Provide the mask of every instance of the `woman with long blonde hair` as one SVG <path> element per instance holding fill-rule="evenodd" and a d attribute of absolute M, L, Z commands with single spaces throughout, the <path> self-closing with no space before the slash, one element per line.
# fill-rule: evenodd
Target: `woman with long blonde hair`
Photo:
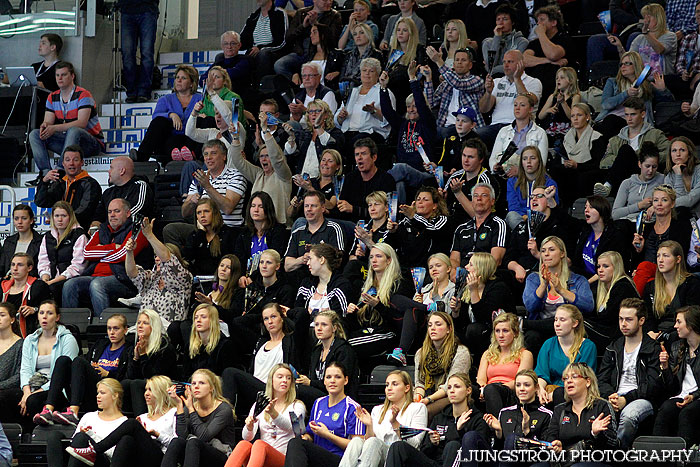
<path fill-rule="evenodd" d="M 511 313 L 504 313 L 497 316 L 493 321 L 493 330 L 491 334 L 491 342 L 488 349 L 482 355 L 478 370 L 476 382 L 481 387 L 479 399 L 485 402 L 486 408 L 486 413 L 496 416 L 502 408 L 515 402 L 515 378 L 519 371 L 526 370 L 532 370 L 534 365 L 533 355 L 530 351 L 524 348 L 524 342 L 517 316 Z"/>
<path fill-rule="evenodd" d="M 560 237 L 550 236 L 543 240 L 540 248 L 539 269 L 538 274 L 527 275 L 525 288 L 523 294 L 523 301 L 528 313 L 528 319 L 522 323 L 526 332 L 526 347 L 530 349 L 538 349 L 544 340 L 553 335 L 553 318 L 558 307 L 563 304 L 572 304 L 587 314 L 593 311 L 594 302 L 592 293 L 586 278 L 570 271 L 568 264 L 566 245 Z"/>
<path fill-rule="evenodd" d="M 445 305 L 445 311 L 449 312 L 453 318 L 457 318 L 458 314 L 450 307 L 450 303 L 455 293 L 455 284 L 450 279 L 452 268 L 449 258 L 445 253 L 435 253 L 429 257 L 427 272 L 431 279 L 430 284 L 424 285 L 420 291 L 416 291 L 414 298 L 415 301 L 428 305 L 440 302 Z"/>
<path fill-rule="evenodd" d="M 556 182 L 547 174 L 545 163 L 543 163 L 540 151 L 537 146 L 526 146 L 521 152 L 519 160 L 519 168 L 517 176 L 508 179 L 507 184 L 508 213 L 505 219 L 511 229 L 515 229 L 520 222 L 527 219 L 528 211 L 531 207 L 530 200 L 533 195 L 532 190 L 537 187 L 544 187 L 545 189 L 551 186 L 555 187 L 555 200 L 559 203 L 559 188 Z"/>
<path fill-rule="evenodd" d="M 478 50 L 478 44 L 474 41 L 469 39 L 465 25 L 463 21 L 459 19 L 450 19 L 445 23 L 444 38 L 440 47 L 440 51 L 446 66 L 451 69 L 453 67 L 455 51 L 468 48 L 474 50 Z"/>
<path fill-rule="evenodd" d="M 422 346 L 415 354 L 415 389 L 416 399 L 427 406 L 430 419 L 449 404 L 445 383 L 450 376 L 456 373 L 468 373 L 471 366 L 471 355 L 466 346 L 462 345 L 456 335 L 453 321 L 450 315 L 444 312 L 436 311 L 429 316 L 427 327 L 427 333 Z"/>
<path fill-rule="evenodd" d="M 88 240 L 83 229 L 78 222 L 74 211 L 70 204 L 65 201 L 58 201 L 53 205 L 50 220 L 50 231 L 43 235 L 39 252 L 37 268 L 39 277 L 49 286 L 52 296 L 58 300 L 60 305 L 63 286 L 66 280 L 81 275 L 87 264 L 84 258 L 83 250 Z"/>
<path fill-rule="evenodd" d="M 235 443 L 234 416 L 232 404 L 222 395 L 220 378 L 208 369 L 199 369 L 194 372 L 182 395 L 178 394 L 175 384 L 167 390 L 176 407 L 177 413 L 177 438 L 172 440 L 163 458 L 162 465 L 175 465 L 179 464 L 183 467 L 196 467 L 200 465 L 207 465 L 213 467 L 223 467 Z"/>
<path fill-rule="evenodd" d="M 558 452 L 570 448 L 578 442 L 583 441 L 592 449 L 619 449 L 616 418 L 612 406 L 609 401 L 601 398 L 595 373 L 594 368 L 583 362 L 569 363 L 561 374 L 565 384 L 565 402 L 555 407 L 548 428 L 544 434 L 544 439 L 552 443 L 552 449 Z M 567 423 L 567 421 L 578 420 L 578 423 Z"/>
<path fill-rule="evenodd" d="M 599 355 L 603 355 L 607 345 L 620 335 L 618 317 L 620 303 L 627 298 L 639 298 L 634 282 L 626 273 L 622 256 L 616 251 L 607 251 L 600 254 L 597 263 L 597 270 L 598 280 L 591 284 L 592 292 L 595 299 L 595 305 L 593 313 L 585 317 L 585 326 L 589 337 L 595 344 Z"/>
<path fill-rule="evenodd" d="M 414 61 L 418 63 L 425 63 L 426 57 L 425 47 L 420 46 L 419 32 L 416 24 L 412 18 L 408 17 L 403 17 L 397 21 L 389 42 L 389 62 L 385 68 L 388 75 L 391 90 L 394 94 L 396 101 L 396 111 L 397 115 L 404 115 L 406 111 L 406 99 L 411 93 L 409 82 L 408 69 L 409 65 Z M 393 55 L 403 53 L 398 60 L 391 64 Z"/>
<path fill-rule="evenodd" d="M 255 403 L 251 408 L 243 429 L 243 440 L 238 443 L 226 462 L 226 467 L 283 467 L 288 442 L 295 437 L 294 428 L 290 418 L 293 414 L 302 424 L 307 412 L 303 403 L 296 398 L 295 383 L 291 367 L 283 362 L 271 367 L 264 394 L 270 399 L 268 404 L 257 417 L 253 417 L 256 409 Z M 252 442 L 259 429 L 260 438 Z"/>
<path fill-rule="evenodd" d="M 117 467 L 131 465 L 135 462 L 147 467 L 155 467 L 160 466 L 164 454 L 172 439 L 176 437 L 176 409 L 173 401 L 168 394 L 168 388 L 172 385 L 172 381 L 166 376 L 158 375 L 146 380 L 145 398 L 148 408 L 148 413 L 126 420 L 100 441 L 90 445 L 85 449 L 74 448 L 73 452 L 69 451 L 73 456 L 83 460 L 94 460 L 107 452 L 112 452 L 110 465 Z"/>
<path fill-rule="evenodd" d="M 674 328 L 676 311 L 682 306 L 700 304 L 700 279 L 696 276 L 687 272 L 685 264 L 685 257 L 683 249 L 679 243 L 668 239 L 659 245 L 657 255 L 657 267 L 654 279 L 645 285 L 643 297 L 650 312 L 645 329 L 649 330 L 648 335 L 656 340 L 662 333 L 664 341 L 675 340 L 676 332 Z"/>
<path fill-rule="evenodd" d="M 575 305 L 563 304 L 557 308 L 554 320 L 555 337 L 546 340 L 540 349 L 535 370 L 538 376 L 539 388 L 538 394 L 541 404 L 553 403 L 557 404 L 563 401 L 564 395 L 562 375 L 567 365 L 576 362 L 583 362 L 595 370 L 597 364 L 595 344 L 587 338 L 582 313 Z"/>
<path fill-rule="evenodd" d="M 428 413 L 425 405 L 414 401 L 413 385 L 409 374 L 402 370 L 393 370 L 386 376 L 385 394 L 386 398 L 383 404 L 375 406 L 370 413 L 363 407 L 356 416 L 365 426 L 366 438 L 353 438 L 346 448 L 339 467 L 355 467 L 359 465 L 369 467 L 378 467 L 384 464 L 388 450 L 391 444 L 401 439 L 398 432 L 400 426 L 405 426 L 417 428 L 426 428 Z M 408 443 L 412 446 L 418 448 L 425 434 L 422 433 L 416 436 L 409 438 Z"/>
<path fill-rule="evenodd" d="M 389 350 L 392 342 L 399 336 L 399 345 L 388 357 L 405 366 L 406 362 L 405 354 L 411 347 L 427 307 L 412 300 L 414 289 L 403 277 L 397 255 L 393 247 L 386 243 L 377 243 L 369 251 L 369 266 L 366 279 L 362 289 L 360 300 L 357 304 L 350 303 L 347 308 L 347 319 L 352 338 L 351 343 L 361 357 L 373 355 Z M 374 329 L 367 334 L 368 328 Z"/>
<path fill-rule="evenodd" d="M 645 101 L 646 109 L 645 120 L 653 125 L 653 111 L 652 100 L 665 101 L 673 100 L 672 94 L 665 86 L 663 79 L 655 80 L 653 84 L 646 80 L 638 87 L 634 86 L 644 67 L 644 61 L 637 51 L 624 52 L 620 45 L 620 66 L 616 76 L 608 78 L 604 87 L 602 98 L 602 110 L 596 118 L 595 129 L 604 135 L 606 140 L 615 135 L 626 125 L 623 102 L 629 97 L 639 97 Z"/>
<path fill-rule="evenodd" d="M 196 370 L 202 368 L 208 369 L 221 376 L 223 371 L 230 363 L 233 357 L 233 346 L 230 341 L 221 331 L 219 319 L 219 312 L 215 306 L 203 303 L 197 306 L 193 313 L 193 324 L 190 335 L 189 344 L 189 350 L 185 357 L 184 370 L 186 376 L 190 375 Z"/>
<path fill-rule="evenodd" d="M 450 302 L 450 306 L 456 313 L 458 317 L 455 322 L 458 334 L 464 337 L 464 342 L 468 342 L 472 351 L 476 354 L 481 354 L 489 345 L 489 338 L 492 328 L 492 322 L 496 313 L 505 312 L 515 312 L 512 296 L 509 287 L 496 276 L 497 264 L 492 255 L 488 253 L 479 252 L 472 254 L 465 268 L 467 273 L 465 290 L 461 297 L 453 297 Z"/>
<path fill-rule="evenodd" d="M 543 106 L 539 110 L 538 117 L 542 124 L 550 139 L 550 145 L 553 145 L 555 141 L 563 139 L 564 135 L 570 127 L 571 111 L 574 104 L 581 102 L 581 96 L 579 88 L 579 81 L 577 73 L 575 69 L 567 66 L 559 68 L 556 72 L 555 85 L 556 87 L 553 93 L 548 97 Z"/>
<path fill-rule="evenodd" d="M 136 343 L 132 350 L 126 357 L 128 361 L 126 372 L 126 379 L 122 381 L 126 395 L 131 400 L 132 412 L 139 415 L 148 411 L 144 397 L 146 379 L 156 375 L 164 375 L 173 378 L 177 375 L 177 354 L 167 335 L 160 317 L 156 311 L 149 309 L 139 311 L 136 326 Z"/>

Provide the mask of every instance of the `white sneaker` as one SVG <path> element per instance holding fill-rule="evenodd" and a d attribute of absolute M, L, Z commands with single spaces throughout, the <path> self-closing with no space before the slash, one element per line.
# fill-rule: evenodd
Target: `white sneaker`
<path fill-rule="evenodd" d="M 132 298 L 120 298 L 119 297 L 118 302 L 130 308 L 139 308 L 142 302 L 142 296 L 138 295 Z"/>
<path fill-rule="evenodd" d="M 611 188 L 609 185 L 598 182 L 594 186 L 593 190 L 593 194 L 599 196 L 603 197 L 607 197 L 610 194 Z"/>

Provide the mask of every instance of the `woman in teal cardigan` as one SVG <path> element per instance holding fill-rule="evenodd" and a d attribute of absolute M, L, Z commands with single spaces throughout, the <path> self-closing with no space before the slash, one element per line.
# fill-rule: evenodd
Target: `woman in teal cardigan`
<path fill-rule="evenodd" d="M 564 394 L 562 376 L 565 369 L 570 363 L 579 362 L 585 363 L 595 372 L 597 362 L 596 357 L 596 348 L 594 343 L 586 337 L 583 317 L 580 311 L 576 306 L 569 304 L 563 304 L 557 308 L 554 319 L 554 327 L 556 336 L 546 340 L 540 349 L 535 370 L 538 377 L 540 403 L 556 405 L 564 401 Z"/>
<path fill-rule="evenodd" d="M 79 351 L 79 345 L 69 329 L 59 323 L 61 311 L 54 300 L 46 300 L 41 303 L 37 314 L 40 327 L 36 331 L 25 338 L 23 345 L 20 372 L 20 385 L 23 392 L 23 396 L 19 404 L 21 414 L 32 417 L 41 411 L 46 402 L 50 380 L 56 360 L 61 356 L 67 356 L 72 359 L 77 358 Z"/>

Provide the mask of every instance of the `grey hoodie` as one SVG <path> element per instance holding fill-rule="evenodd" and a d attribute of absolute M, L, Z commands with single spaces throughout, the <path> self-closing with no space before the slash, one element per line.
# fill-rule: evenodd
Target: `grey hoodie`
<path fill-rule="evenodd" d="M 488 68 L 491 63 L 489 60 L 489 50 L 495 55 L 495 62 L 496 64 L 493 68 L 492 74 L 497 73 L 504 73 L 503 66 L 503 56 L 507 51 L 516 49 L 522 52 L 528 47 L 529 42 L 520 31 L 511 31 L 513 32 L 500 36 L 495 36 L 485 39 L 482 44 L 482 49 L 484 61 L 488 72 Z"/>
<path fill-rule="evenodd" d="M 633 175 L 621 183 L 614 202 L 612 213 L 613 220 L 625 219 L 634 222 L 640 210 L 636 204 L 644 199 L 652 196 L 654 188 L 664 183 L 664 174 L 658 173 L 650 180 L 645 182 L 640 179 L 639 174 Z"/>
<path fill-rule="evenodd" d="M 643 143 L 647 141 L 653 142 L 659 150 L 659 154 L 666 154 L 671 144 L 663 132 L 655 128 L 650 123 L 646 122 L 642 126 L 638 140 L 638 149 L 641 148 Z M 600 169 L 609 169 L 612 165 L 620 149 L 623 144 L 629 144 L 630 140 L 629 135 L 629 127 L 625 126 L 620 130 L 619 134 L 611 138 L 609 142 L 604 156 L 600 163 Z M 639 149 L 634 152 L 639 153 Z"/>

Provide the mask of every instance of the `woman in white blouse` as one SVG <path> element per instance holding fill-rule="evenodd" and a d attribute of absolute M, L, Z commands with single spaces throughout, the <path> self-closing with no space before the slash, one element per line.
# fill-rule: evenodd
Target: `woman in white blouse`
<path fill-rule="evenodd" d="M 306 411 L 304 404 L 296 398 L 295 384 L 292 370 L 287 363 L 279 363 L 273 367 L 268 376 L 265 393 L 270 402 L 258 415 L 254 416 L 257 403 L 251 407 L 250 413 L 246 419 L 242 434 L 243 440 L 238 443 L 228 459 L 225 467 L 283 467 L 285 463 L 285 456 L 289 440 L 295 437 L 294 426 L 291 418 L 296 418 L 302 427 Z M 258 431 L 260 432 L 259 439 L 253 441 Z"/>
<path fill-rule="evenodd" d="M 360 63 L 360 71 L 361 85 L 353 89 L 347 103 L 338 110 L 335 115 L 336 124 L 346 136 L 347 142 L 358 133 L 377 134 L 386 140 L 391 130 L 389 123 L 383 116 L 380 107 L 380 93 L 379 77 L 382 71 L 380 61 L 374 58 L 365 58 Z M 393 107 L 397 106 L 393 92 L 389 91 L 390 97 Z"/>
<path fill-rule="evenodd" d="M 339 467 L 355 467 L 359 465 L 366 467 L 377 467 L 384 464 L 389 447 L 393 442 L 401 440 L 399 429 L 402 426 L 413 428 L 427 428 L 428 413 L 426 405 L 419 402 L 413 402 L 413 387 L 410 376 L 405 370 L 394 370 L 387 375 L 385 390 L 386 399 L 382 405 L 375 406 L 370 414 L 364 408 L 356 415 L 366 427 L 366 438 L 358 437 L 352 439 L 346 449 Z M 418 448 L 425 433 L 421 433 L 408 439 L 407 442 L 414 447 Z"/>

